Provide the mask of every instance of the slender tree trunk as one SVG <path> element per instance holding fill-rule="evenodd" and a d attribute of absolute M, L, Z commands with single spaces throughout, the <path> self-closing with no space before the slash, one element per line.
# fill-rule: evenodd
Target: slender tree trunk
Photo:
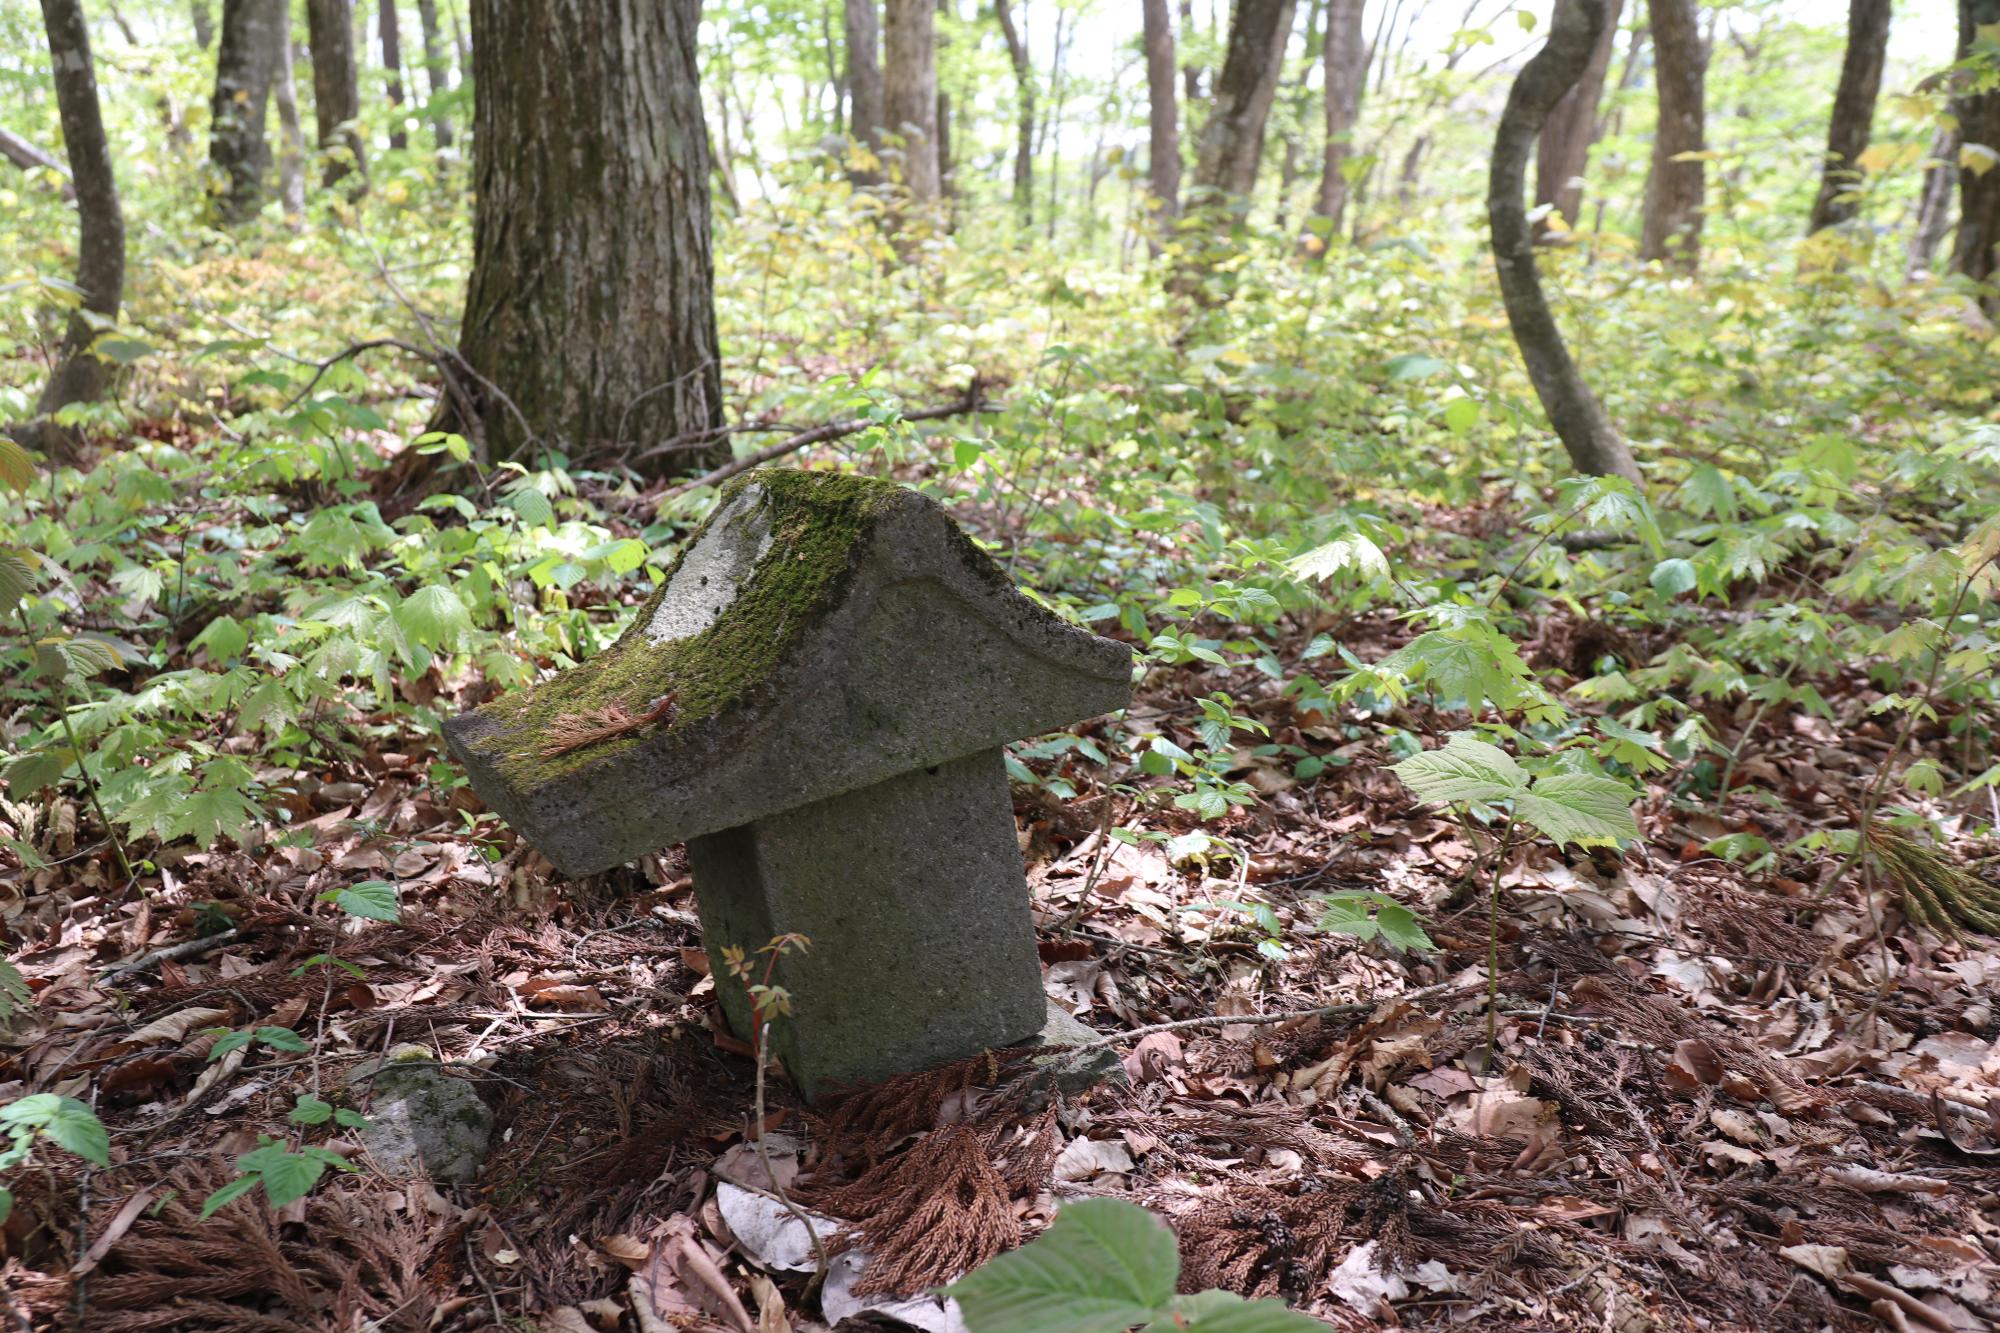
<path fill-rule="evenodd" d="M 437 17 L 436 0 L 417 0 L 426 75 L 427 96 L 431 105 L 430 118 L 436 147 L 440 150 L 448 149 L 453 142 L 452 129 L 448 114 L 437 106 L 437 100 L 448 88 L 448 64 Z"/>
<path fill-rule="evenodd" d="M 474 381 L 465 391 L 479 399 L 476 424 L 493 459 L 540 457 L 543 449 L 627 464 L 646 477 L 702 468 L 730 455 L 709 436 L 722 422 L 722 389 L 713 298 L 708 148 L 695 47 L 701 0 L 473 0 L 474 259 L 461 335 L 463 360 L 509 401 Z"/>
<path fill-rule="evenodd" d="M 190 11 L 196 41 L 199 49 L 207 50 L 215 36 L 215 27 L 212 7 L 208 0 L 191 0 Z"/>
<path fill-rule="evenodd" d="M 1598 109 L 1617 38 L 1624 0 L 1608 0 L 1607 20 L 1579 80 L 1550 113 L 1539 137 L 1536 158 L 1536 204 L 1551 206 L 1571 228 L 1579 223 L 1585 176 L 1591 151 L 1603 129 Z M 1537 223 L 1538 238 L 1547 236 L 1549 228 L 1546 220 Z"/>
<path fill-rule="evenodd" d="M 296 216 L 303 213 L 305 205 L 305 144 L 297 101 L 295 66 L 297 51 L 285 22 L 280 31 L 278 76 L 274 88 L 280 126 L 278 161 L 281 201 L 288 215 Z"/>
<path fill-rule="evenodd" d="M 880 137 L 884 122 L 884 86 L 880 52 L 881 42 L 879 0 L 844 0 L 844 21 L 850 105 L 849 135 L 857 145 L 876 155 L 882 150 Z M 878 184 L 882 178 L 878 170 L 854 170 L 849 173 L 851 181 L 860 186 Z"/>
<path fill-rule="evenodd" d="M 1584 73 L 1607 20 L 1607 0 L 1556 0 L 1546 43 L 1515 79 L 1502 114 L 1490 163 L 1488 210 L 1497 274 L 1512 331 L 1540 401 L 1577 470 L 1588 475 L 1617 475 L 1639 484 L 1641 479 L 1636 462 L 1588 387 L 1567 348 L 1546 299 L 1537 273 L 1534 242 L 1524 206 L 1527 160 L 1549 114 Z"/>
<path fill-rule="evenodd" d="M 903 137 L 904 183 L 914 201 L 921 203 L 938 200 L 941 190 L 936 114 L 937 92 L 934 0 L 887 0 L 885 11 L 885 129 Z"/>
<path fill-rule="evenodd" d="M 1237 0 L 1232 14 L 1224 64 L 1216 85 L 1214 104 L 1200 139 L 1194 182 L 1196 188 L 1211 197 L 1245 198 L 1253 188 L 1261 159 L 1266 125 L 1297 0 Z"/>
<path fill-rule="evenodd" d="M 1912 234 L 1908 243 L 1907 271 L 1912 274 L 1930 268 L 1950 224 L 1953 189 L 1956 180 L 1959 139 L 1958 126 L 1937 128 L 1928 154 L 1930 164 L 1925 171 Z"/>
<path fill-rule="evenodd" d="M 1640 253 L 1644 260 L 1668 260 L 1690 272 L 1698 267 L 1705 191 L 1705 164 L 1700 160 L 1674 160 L 1704 149 L 1704 90 L 1707 55 L 1698 27 L 1696 0 L 1647 0 L 1655 56 L 1658 120 L 1645 195 Z"/>
<path fill-rule="evenodd" d="M 1982 283 L 1995 281 L 1996 247 L 2000 247 L 2000 161 L 1993 155 L 2000 154 L 2000 91 L 1988 75 L 1980 92 L 1961 85 L 1952 104 L 1961 134 L 1959 178 L 1960 214 L 1952 262 L 1953 271 Z M 1979 29 L 2000 23 L 2000 0 L 1959 0 L 1959 51 L 1961 60 L 1972 52 Z M 1966 151 L 1975 145 L 1986 151 L 1983 169 L 1964 163 Z M 1990 296 L 1981 302 L 1990 314 L 2000 308 L 2000 297 Z"/>
<path fill-rule="evenodd" d="M 1297 79 L 1290 114 L 1284 127 L 1284 146 L 1275 219 L 1276 228 L 1283 230 L 1287 227 L 1293 187 L 1299 175 L 1300 140 L 1305 128 L 1310 110 L 1312 72 L 1321 62 L 1323 43 L 1319 30 L 1324 0 L 1309 0 L 1305 37 L 1304 56 Z"/>
<path fill-rule="evenodd" d="M 1031 225 L 1033 217 L 1033 168 L 1037 107 L 1037 88 L 1029 51 L 1023 35 L 1015 20 L 1010 0 L 994 0 L 994 11 L 1013 66 L 1016 88 L 1016 146 L 1013 166 L 1012 199 L 1024 225 Z"/>
<path fill-rule="evenodd" d="M 1165 0 L 1143 0 L 1143 27 L 1149 98 L 1149 149 L 1148 182 L 1150 194 L 1156 205 L 1155 215 L 1163 230 L 1178 217 L 1181 169 L 1179 115 L 1176 81 L 1175 35 Z M 1152 243 L 1157 254 L 1158 237 Z"/>
<path fill-rule="evenodd" d="M 1352 140 L 1359 113 L 1369 56 L 1364 39 L 1363 0 L 1331 0 L 1323 49 L 1325 144 L 1316 214 L 1328 220 L 1328 239 L 1339 232 L 1350 191 L 1345 166 L 1353 150 Z"/>
<path fill-rule="evenodd" d="M 309 38 L 312 56 L 317 146 L 325 158 L 323 183 L 330 188 L 352 172 L 365 172 L 362 143 L 355 123 L 360 115 L 352 0 L 306 0 Z"/>
<path fill-rule="evenodd" d="M 1182 83 L 1182 100 L 1191 112 L 1201 95 L 1202 67 L 1193 59 L 1191 46 L 1185 41 L 1185 35 L 1194 32 L 1194 21 L 1192 0 L 1180 0 L 1178 32 L 1183 35 L 1181 50 L 1186 62 L 1181 65 Z"/>
<path fill-rule="evenodd" d="M 399 25 L 395 0 L 378 0 L 379 39 L 386 78 L 386 97 L 392 109 L 389 143 L 392 150 L 407 150 L 408 140 L 403 118 L 404 93 Z"/>
<path fill-rule="evenodd" d="M 38 402 L 38 415 L 46 417 L 69 404 L 102 398 L 111 384 L 111 365 L 91 350 L 96 333 L 84 312 L 114 322 L 121 307 L 124 270 L 124 228 L 110 151 L 103 124 L 86 19 L 79 0 L 42 0 L 41 5 L 52 62 L 55 91 L 77 207 L 80 237 L 76 284 L 83 294 L 79 310 L 71 313 L 54 371 Z M 73 458 L 78 439 L 73 431 L 52 426 L 18 433 L 64 461 Z"/>
<path fill-rule="evenodd" d="M 1828 148 L 1819 189 L 1809 219 L 1807 234 L 1846 222 L 1856 215 L 1862 171 L 1858 161 L 1869 144 L 1875 107 L 1883 74 L 1892 5 L 1891 0 L 1850 0 L 1848 39 L 1829 129 Z"/>
<path fill-rule="evenodd" d="M 256 214 L 264 199 L 264 178 L 272 161 L 265 130 L 269 95 L 288 27 L 286 0 L 224 0 L 216 77 L 211 105 L 210 159 L 218 220 L 227 225 L 239 223 Z"/>

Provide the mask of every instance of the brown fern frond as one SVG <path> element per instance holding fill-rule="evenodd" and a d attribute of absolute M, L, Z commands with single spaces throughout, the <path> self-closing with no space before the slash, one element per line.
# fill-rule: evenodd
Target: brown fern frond
<path fill-rule="evenodd" d="M 960 1123 L 932 1132 L 892 1161 L 878 1164 L 853 1183 L 816 1193 L 815 1204 L 858 1219 L 850 1237 L 876 1257 L 856 1289 L 857 1295 L 906 1294 L 949 1281 L 1021 1242 L 1019 1223 L 1012 1209 L 1008 1184 L 972 1125 Z"/>
<path fill-rule="evenodd" d="M 551 720 L 544 734 L 543 757 L 556 757 L 617 736 L 626 735 L 658 722 L 669 720 L 676 709 L 674 698 L 670 693 L 652 702 L 644 712 L 635 714 L 623 704 L 616 701 L 582 713 L 561 715 Z"/>

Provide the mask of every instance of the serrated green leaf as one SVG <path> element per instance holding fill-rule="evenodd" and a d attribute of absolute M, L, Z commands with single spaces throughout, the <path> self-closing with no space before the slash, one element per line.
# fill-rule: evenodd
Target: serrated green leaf
<path fill-rule="evenodd" d="M 32 992 L 21 972 L 10 960 L 0 958 L 0 1019 L 11 1018 L 16 1011 L 32 1004 Z"/>
<path fill-rule="evenodd" d="M 330 1103 L 310 1094 L 301 1094 L 297 1099 L 295 1106 L 288 1116 L 290 1122 L 305 1126 L 315 1126 L 325 1123 L 333 1117 L 335 1109 Z"/>
<path fill-rule="evenodd" d="M 238 787 L 223 783 L 210 785 L 181 797 L 165 821 L 163 838 L 168 841 L 191 836 L 202 848 L 208 848 L 224 835 L 240 841 L 244 833 L 262 818 L 262 810 Z"/>
<path fill-rule="evenodd" d="M 320 901 L 331 902 L 341 910 L 352 916 L 364 919 L 393 923 L 399 919 L 399 907 L 396 887 L 387 881 L 371 880 L 326 891 L 318 896 Z"/>
<path fill-rule="evenodd" d="M 0 548 L 0 615 L 9 614 L 36 585 L 35 573 L 39 560 L 35 553 L 21 548 Z"/>
<path fill-rule="evenodd" d="M 1173 1234 L 1147 1211 L 1118 1199 L 1093 1199 L 1062 1207 L 1050 1229 L 1030 1244 L 995 1259 L 944 1291 L 958 1301 L 970 1333 L 1120 1333 L 1157 1317 L 1172 1297 L 1180 1263 Z"/>
<path fill-rule="evenodd" d="M 229 662 L 242 656 L 249 644 L 248 631 L 233 617 L 225 614 L 214 617 L 189 644 L 190 649 L 205 649 L 211 662 L 220 664 Z"/>
<path fill-rule="evenodd" d="M 1305 552 L 1286 562 L 1286 566 L 1296 577 L 1323 581 L 1345 569 L 1352 569 L 1364 578 L 1387 578 L 1391 572 L 1385 555 L 1371 539 L 1359 533 L 1349 533 Z"/>
<path fill-rule="evenodd" d="M 471 629 L 470 615 L 453 588 L 443 584 L 433 584 L 415 591 L 397 607 L 392 616 L 410 644 L 436 651 L 454 651 Z"/>
<path fill-rule="evenodd" d="M 0 483 L 17 492 L 25 492 L 34 484 L 37 474 L 32 458 L 20 444 L 5 435 L 0 435 Z"/>
<path fill-rule="evenodd" d="M 229 1031 L 218 1038 L 210 1048 L 207 1058 L 210 1062 L 217 1061 L 231 1052 L 248 1046 L 252 1039 L 252 1033 L 247 1030 Z"/>
<path fill-rule="evenodd" d="M 1175 1297 L 1165 1318 L 1148 1326 L 1148 1333 L 1324 1333 L 1326 1325 L 1275 1300 L 1263 1299 L 1251 1301 L 1230 1292 L 1213 1290 L 1192 1295 Z"/>
<path fill-rule="evenodd" d="M 1693 590 L 1698 584 L 1697 572 L 1692 562 L 1683 558 L 1670 558 L 1657 563 L 1651 573 L 1650 582 L 1653 589 L 1663 597 L 1671 597 Z"/>
<path fill-rule="evenodd" d="M 507 502 L 526 526 L 537 527 L 549 524 L 555 519 L 553 506 L 546 496 L 531 486 L 521 486 L 507 495 Z"/>
<path fill-rule="evenodd" d="M 254 1029 L 253 1035 L 257 1041 L 274 1049 L 295 1053 L 305 1053 L 311 1048 L 296 1031 L 287 1027 L 271 1026 L 260 1026 Z"/>
<path fill-rule="evenodd" d="M 1391 767 L 1396 774 L 1421 800 L 1433 803 L 1468 802 L 1492 803 L 1518 796 L 1527 786 L 1527 775 L 1508 753 L 1493 745 L 1461 735 L 1453 735 L 1443 748 L 1418 754 Z"/>
<path fill-rule="evenodd" d="M 1627 784 L 1608 778 L 1586 773 L 1554 773 L 1537 778 L 1530 791 L 1516 797 L 1516 814 L 1559 844 L 1573 842 L 1582 845 L 1616 845 L 1621 841 L 1635 841 L 1639 835 L 1633 810 L 1637 795 Z"/>
<path fill-rule="evenodd" d="M 22 1098 L 0 1109 L 0 1123 L 34 1130 L 74 1154 L 101 1167 L 109 1165 L 109 1142 L 107 1130 L 88 1105 L 74 1098 L 44 1093 Z"/>
<path fill-rule="evenodd" d="M 240 1157 L 237 1164 L 240 1170 L 251 1173 L 260 1180 L 272 1207 L 280 1208 L 302 1197 L 310 1191 L 324 1173 L 327 1164 L 317 1157 L 306 1153 L 293 1153 L 276 1144 L 271 1144 Z"/>
<path fill-rule="evenodd" d="M 247 1193 L 258 1184 L 259 1178 L 255 1175 L 242 1175 L 211 1193 L 204 1202 L 200 1212 L 200 1219 L 206 1220 L 224 1206 Z"/>

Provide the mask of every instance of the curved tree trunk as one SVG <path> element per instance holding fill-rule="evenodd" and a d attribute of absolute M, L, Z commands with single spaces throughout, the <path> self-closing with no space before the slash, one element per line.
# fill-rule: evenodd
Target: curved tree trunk
<path fill-rule="evenodd" d="M 438 23 L 435 0 L 417 0 L 426 75 L 427 96 L 431 104 L 430 118 L 436 147 L 441 150 L 451 147 L 453 137 L 449 116 L 435 104 L 448 87 L 448 65 Z"/>
<path fill-rule="evenodd" d="M 255 214 L 263 203 L 264 179 L 272 160 L 265 131 L 269 96 L 288 33 L 286 0 L 224 0 L 215 85 L 211 105 L 210 165 L 214 169 L 217 217 L 225 224 L 238 223 Z"/>
<path fill-rule="evenodd" d="M 1521 71 L 1509 93 L 1492 152 L 1487 203 L 1497 275 L 1512 331 L 1541 403 L 1577 470 L 1588 475 L 1617 475 L 1639 484 L 1641 479 L 1636 462 L 1590 390 L 1569 353 L 1541 287 L 1524 201 L 1527 160 L 1548 115 L 1584 72 L 1607 19 L 1607 0 L 1557 0 L 1545 46 Z"/>
<path fill-rule="evenodd" d="M 1820 187 L 1809 218 L 1808 234 L 1853 219 L 1859 203 L 1856 193 L 1863 173 L 1858 162 L 1869 143 L 1876 103 L 1883 74 L 1892 8 L 1891 0 L 1850 0 L 1848 39 L 1830 124 L 1828 146 Z"/>
<path fill-rule="evenodd" d="M 936 124 L 937 88 L 933 0 L 887 0 L 885 11 L 885 77 L 884 108 L 885 130 L 903 138 L 903 181 L 913 200 L 920 202 L 935 201 L 941 193 Z"/>
<path fill-rule="evenodd" d="M 1013 167 L 1012 199 L 1024 225 L 1031 225 L 1033 218 L 1032 190 L 1035 128 L 1037 111 L 1035 76 L 1026 42 L 1014 19 L 1010 0 L 994 0 L 994 8 L 1014 73 L 1017 92 L 1016 148 Z"/>
<path fill-rule="evenodd" d="M 352 172 L 365 171 L 361 140 L 355 124 L 360 112 L 355 50 L 352 0 L 306 0 L 309 37 L 312 58 L 317 144 L 326 158 L 322 182 L 330 188 Z"/>
<path fill-rule="evenodd" d="M 393 109 L 388 143 L 393 150 L 405 150 L 409 144 L 403 124 L 402 110 L 405 96 L 402 78 L 402 62 L 399 26 L 395 0 L 378 0 L 378 24 L 383 64 L 386 75 L 386 98 Z"/>
<path fill-rule="evenodd" d="M 495 459 L 531 459 L 550 451 L 627 464 L 646 477 L 709 467 L 729 455 L 712 437 L 722 420 L 722 389 L 713 301 L 708 148 L 696 53 L 699 0 L 472 0 L 476 251 L 459 345 L 466 364 L 509 399 L 473 383 L 488 455 Z"/>
<path fill-rule="evenodd" d="M 1296 0 L 1237 0 L 1232 13 L 1224 64 L 1216 85 L 1213 107 L 1201 134 L 1194 179 L 1195 188 L 1209 197 L 1222 196 L 1241 199 L 1252 191 L 1261 161 L 1266 126 L 1294 16 Z"/>
<path fill-rule="evenodd" d="M 96 334 L 82 311 L 115 321 L 121 307 L 124 270 L 124 228 L 110 152 L 103 125 L 86 20 L 79 0 L 40 0 L 53 65 L 55 91 L 78 212 L 80 237 L 77 283 L 83 294 L 80 312 L 71 313 L 57 364 L 38 402 L 38 414 L 45 417 L 68 404 L 101 398 L 111 383 L 111 366 L 90 349 Z M 77 441 L 73 432 L 52 427 L 31 433 L 36 443 L 58 458 L 71 458 Z"/>
<path fill-rule="evenodd" d="M 1959 179 L 1960 215 L 1952 262 L 1953 271 L 1979 282 L 1992 282 L 1996 275 L 1996 247 L 2000 247 L 2000 163 L 1989 157 L 1983 172 L 1963 163 L 1963 153 L 1973 144 L 2000 155 L 2000 88 L 1994 88 L 1989 79 L 1985 88 L 1975 94 L 1962 90 L 1951 104 L 1961 132 Z M 1972 51 L 1979 28 L 2000 23 L 2000 0 L 1959 0 L 1959 51 L 1961 60 Z M 2000 297 L 1988 297 L 1983 303 L 1990 313 L 2000 307 Z"/>
<path fill-rule="evenodd" d="M 1328 239 L 1340 231 L 1350 191 L 1345 166 L 1353 151 L 1352 136 L 1359 114 L 1368 62 L 1363 20 L 1364 0 L 1330 0 L 1323 53 L 1325 140 L 1321 178 L 1315 214 L 1328 220 Z"/>
<path fill-rule="evenodd" d="M 1705 189 L 1705 162 L 1698 160 L 1675 161 L 1681 155 L 1700 152 L 1704 146 L 1704 96 L 1706 53 L 1698 27 L 1696 0 L 1648 0 L 1649 21 L 1655 53 L 1658 122 L 1645 194 L 1640 254 L 1644 260 L 1669 260 L 1690 271 L 1698 267 Z"/>
<path fill-rule="evenodd" d="M 1551 206 L 1571 228 L 1578 224 L 1589 155 L 1602 130 L 1598 109 L 1617 37 L 1624 0 L 1608 0 L 1606 22 L 1580 78 L 1551 111 L 1539 137 L 1536 155 L 1536 204 Z M 1537 235 L 1547 235 L 1546 222 L 1537 222 Z"/>
<path fill-rule="evenodd" d="M 1148 185 L 1152 198 L 1157 202 L 1156 219 L 1163 229 L 1179 216 L 1181 160 L 1175 38 L 1166 0 L 1143 0 L 1143 27 L 1149 98 L 1149 144 Z"/>

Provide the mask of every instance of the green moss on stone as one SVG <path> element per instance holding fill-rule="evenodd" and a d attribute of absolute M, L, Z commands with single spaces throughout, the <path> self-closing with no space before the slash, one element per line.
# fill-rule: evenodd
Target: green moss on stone
<path fill-rule="evenodd" d="M 602 654 L 521 694 L 498 699 L 481 710 L 500 724 L 484 744 L 505 750 L 493 760 L 516 790 L 534 787 L 585 768 L 653 736 L 691 729 L 755 698 L 806 626 L 824 610 L 836 604 L 880 515 L 903 489 L 894 483 L 848 474 L 772 469 L 747 472 L 724 488 L 716 513 L 750 485 L 760 486 L 771 543 L 733 600 L 706 630 L 687 638 L 654 645 L 645 632 L 698 534 L 689 540 L 663 584 L 616 643 Z M 555 756 L 543 756 L 543 737 L 554 718 L 586 714 L 615 702 L 637 714 L 670 693 L 677 709 L 662 726 Z M 979 562 L 992 569 L 992 562 L 974 549 Z"/>

